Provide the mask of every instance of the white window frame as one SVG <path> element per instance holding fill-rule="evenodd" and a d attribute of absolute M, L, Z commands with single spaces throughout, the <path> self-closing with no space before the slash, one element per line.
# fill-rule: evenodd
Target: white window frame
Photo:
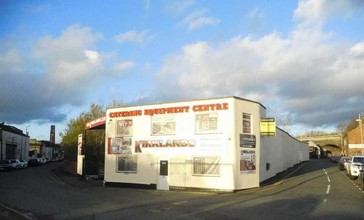
<path fill-rule="evenodd" d="M 219 157 L 208 157 L 200 156 L 196 156 L 192 158 L 192 175 L 201 176 L 220 176 L 220 168 L 221 164 L 220 162 L 221 158 Z"/>
<path fill-rule="evenodd" d="M 136 155 L 126 155 L 124 156 L 117 156 L 116 171 L 116 172 L 121 173 L 137 173 L 138 167 L 138 156 Z M 124 160 L 124 165 L 125 169 L 119 170 L 119 164 L 121 161 L 119 160 Z M 129 169 L 130 168 L 132 169 Z"/>
<path fill-rule="evenodd" d="M 252 114 L 248 113 L 243 113 L 242 116 L 242 130 L 243 134 L 252 134 L 253 132 L 252 133 L 253 127 L 252 118 Z M 245 126 L 247 122 L 248 124 L 249 122 L 249 127 L 247 126 Z M 246 128 L 250 128 L 249 130 L 251 131 L 247 131 Z M 248 116 L 249 116 L 249 118 L 245 117 Z"/>

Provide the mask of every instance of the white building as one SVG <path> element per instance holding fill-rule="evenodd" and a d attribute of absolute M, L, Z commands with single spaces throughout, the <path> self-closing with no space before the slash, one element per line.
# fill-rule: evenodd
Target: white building
<path fill-rule="evenodd" d="M 12 126 L 6 125 L 3 124 L 5 123 L 1 123 L 0 126 L 0 159 L 28 159 L 29 145 L 29 136 L 25 134 L 23 134 L 22 130 L 16 128 Z"/>
<path fill-rule="evenodd" d="M 126 107 L 108 109 L 106 115 L 105 171 L 104 176 L 105 185 L 133 185 L 164 190 L 176 188 L 188 188 L 231 191 L 257 187 L 261 182 L 296 164 L 309 159 L 307 144 L 300 142 L 281 130 L 277 130 L 276 136 L 261 136 L 260 125 L 261 119 L 266 117 L 266 110 L 264 106 L 257 102 L 236 97 L 222 98 Z"/>

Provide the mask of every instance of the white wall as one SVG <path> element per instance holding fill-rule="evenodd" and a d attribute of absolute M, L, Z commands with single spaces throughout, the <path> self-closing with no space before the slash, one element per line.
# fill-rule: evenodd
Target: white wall
<path fill-rule="evenodd" d="M 256 187 L 259 187 L 259 172 L 261 164 L 260 158 L 260 154 L 262 153 L 261 149 L 260 126 L 261 117 L 265 117 L 266 112 L 264 107 L 258 103 L 247 102 L 237 99 L 235 102 L 234 124 L 235 123 L 234 129 L 235 135 L 235 145 L 234 143 L 236 157 L 235 158 L 236 169 L 235 170 L 235 189 L 244 189 Z M 240 148 L 240 136 L 243 132 L 242 116 L 244 112 L 252 115 L 252 135 L 255 135 L 256 141 L 256 148 Z M 245 172 L 240 170 L 241 151 L 245 150 L 249 150 L 255 152 L 256 166 L 256 170 L 251 172 Z"/>
<path fill-rule="evenodd" d="M 296 139 L 292 137 L 287 133 L 277 127 L 276 132 L 276 136 L 269 136 L 261 138 L 261 159 L 260 178 L 260 182 L 275 176 L 276 174 L 285 170 L 301 162 L 310 160 L 309 159 L 308 144 L 301 142 Z M 267 163 L 271 164 L 269 170 L 266 170 L 266 165 Z"/>
<path fill-rule="evenodd" d="M 15 134 L 14 133 L 3 130 L 2 131 L 2 153 L 4 160 L 5 158 L 12 159 L 28 159 L 29 147 L 29 137 L 23 135 Z M 15 153 L 15 158 L 9 158 L 8 154 L 7 156 L 6 154 L 6 146 L 7 144 L 16 146 Z"/>

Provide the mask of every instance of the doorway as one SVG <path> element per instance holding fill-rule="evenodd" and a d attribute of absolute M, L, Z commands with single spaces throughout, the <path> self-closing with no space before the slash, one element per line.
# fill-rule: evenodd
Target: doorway
<path fill-rule="evenodd" d="M 169 190 L 169 160 L 165 159 L 159 159 L 158 164 L 158 174 L 157 189 L 160 190 Z"/>

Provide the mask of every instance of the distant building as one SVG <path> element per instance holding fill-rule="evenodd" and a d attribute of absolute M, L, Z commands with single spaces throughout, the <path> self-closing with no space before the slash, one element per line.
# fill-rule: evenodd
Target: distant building
<path fill-rule="evenodd" d="M 53 160 L 51 159 L 56 159 L 58 156 L 60 152 L 61 154 L 60 145 L 58 144 L 53 143 L 50 141 L 46 141 L 42 140 L 41 143 L 42 150 L 41 153 L 43 157 L 47 158 Z"/>
<path fill-rule="evenodd" d="M 29 157 L 32 158 L 37 158 L 44 157 L 50 159 L 50 160 L 55 159 L 59 157 L 58 155 L 61 153 L 63 154 L 60 149 L 60 146 L 61 145 L 52 143 L 53 142 L 43 140 L 39 141 L 35 139 L 31 139 L 30 142 L 29 153 Z"/>
<path fill-rule="evenodd" d="M 29 143 L 29 136 L 23 133 L 23 131 L 13 126 L 7 125 L 3 124 L 5 123 L 0 123 L 0 158 L 3 159 L 28 159 Z"/>
<path fill-rule="evenodd" d="M 39 141 L 35 139 L 30 139 L 29 144 L 29 157 L 32 158 L 38 158 L 38 154 L 41 154 L 41 147 L 42 143 Z"/>

